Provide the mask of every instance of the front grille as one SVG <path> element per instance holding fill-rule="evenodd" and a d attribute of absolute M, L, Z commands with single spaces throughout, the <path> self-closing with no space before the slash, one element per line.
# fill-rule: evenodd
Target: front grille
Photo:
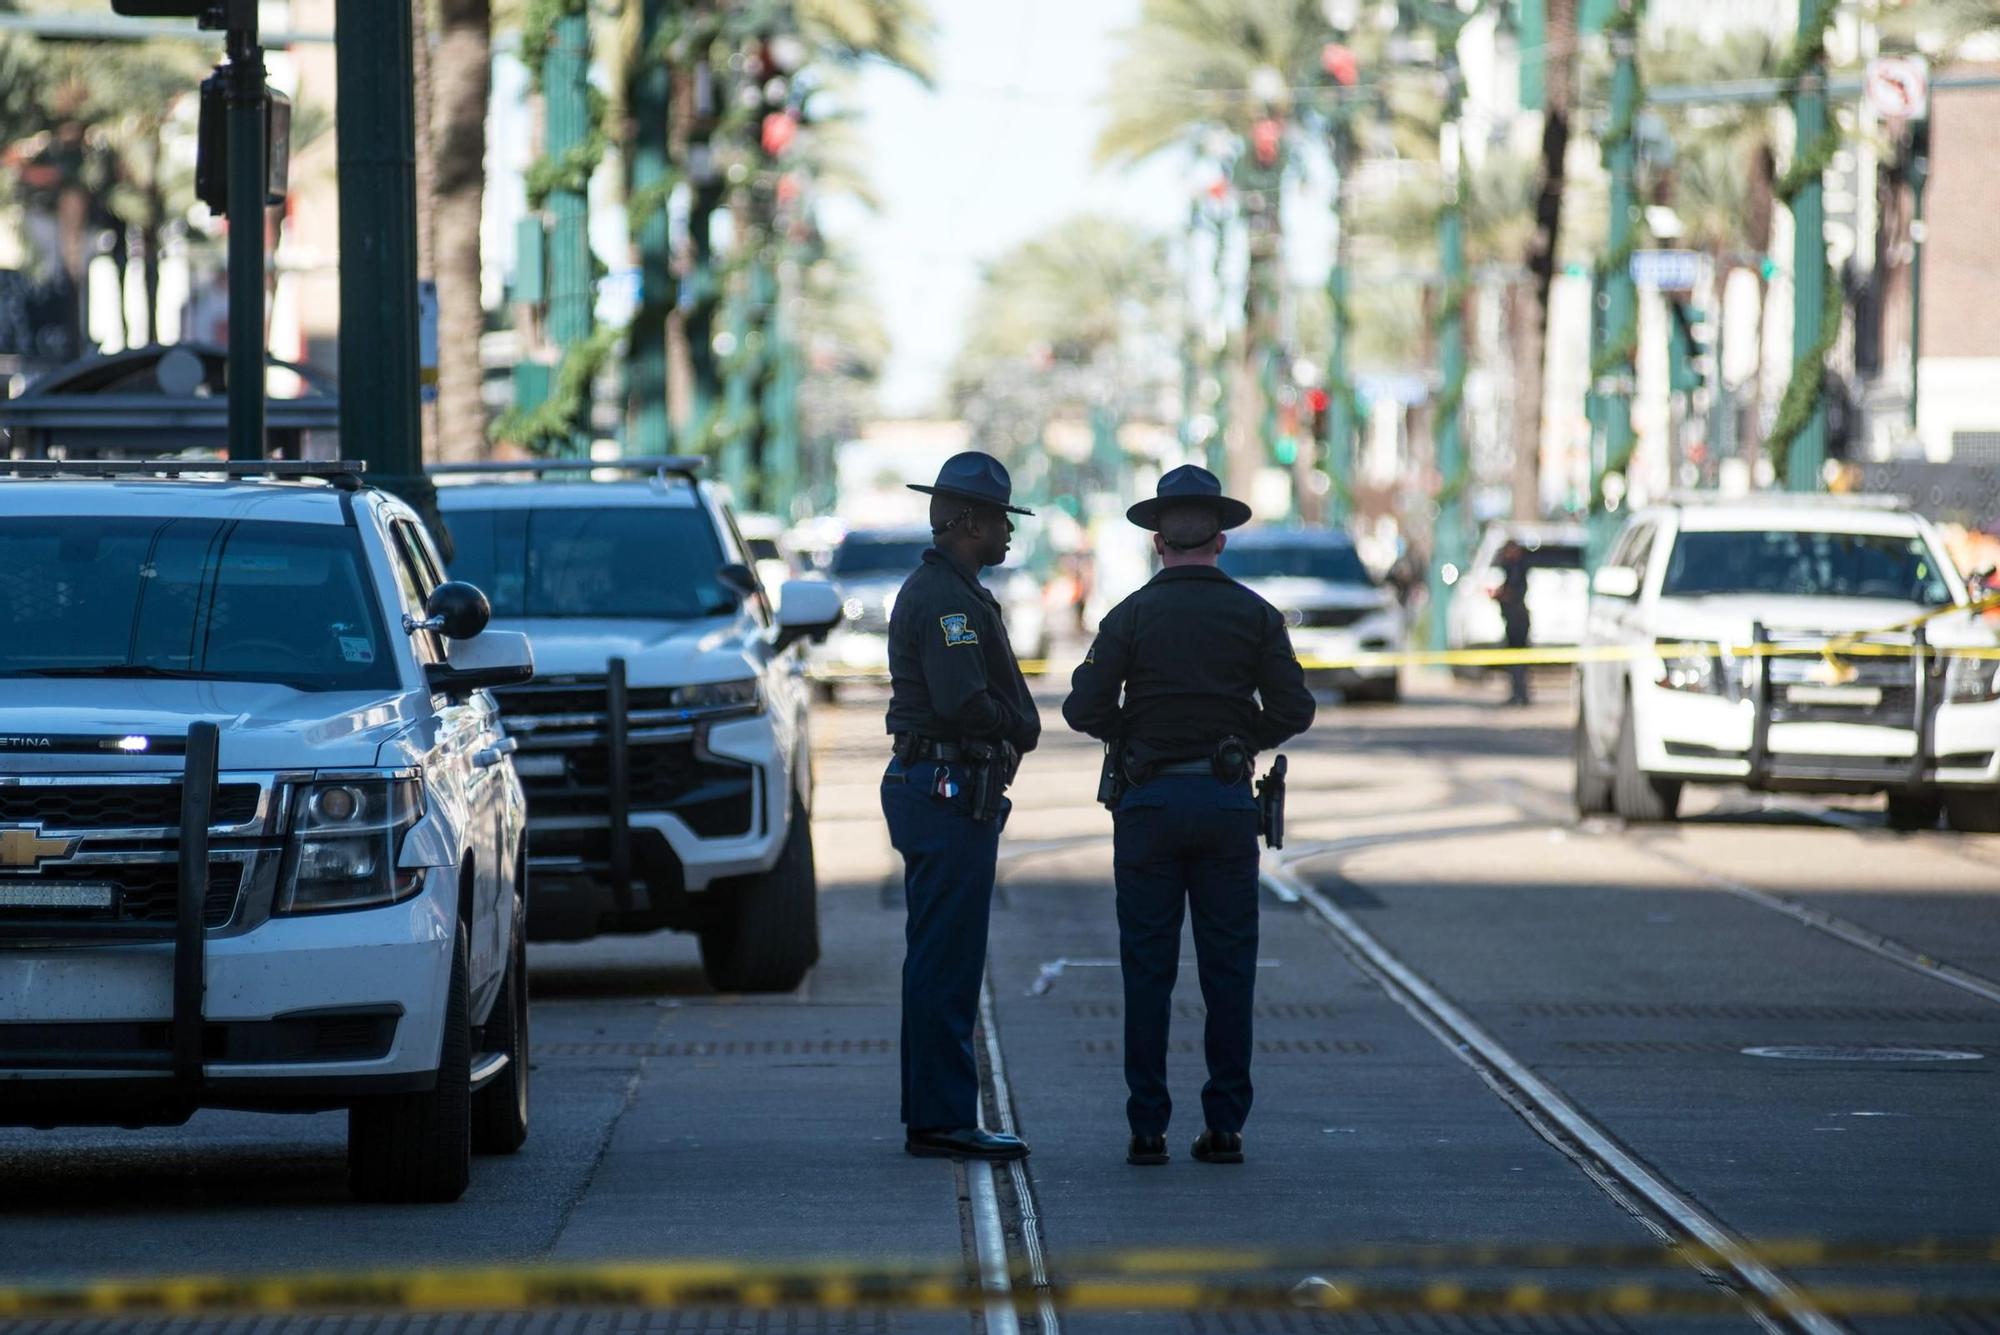
<path fill-rule="evenodd" d="M 0 785 L 0 825 L 36 825 L 49 830 L 148 829 L 178 827 L 181 816 L 182 786 L 178 784 L 108 784 Z M 215 825 L 241 825 L 256 815 L 260 789 L 256 784 L 222 784 L 216 791 L 212 820 Z"/>
<path fill-rule="evenodd" d="M 704 838 L 747 834 L 754 818 L 755 770 L 753 766 L 697 756 L 692 742 L 635 745 L 628 749 L 628 803 L 633 811 L 664 810 L 673 812 Z M 608 749 L 599 746 L 568 749 L 563 774 L 551 776 L 522 776 L 531 816 L 605 816 L 608 796 Z"/>
<path fill-rule="evenodd" d="M 607 711 L 607 679 L 603 677 L 576 677 L 533 682 L 525 685 L 494 691 L 503 716 L 589 716 L 600 719 Z M 672 688 L 628 688 L 628 711 L 664 711 L 676 708 Z"/>
<path fill-rule="evenodd" d="M 1355 624 L 1378 609 L 1368 607 L 1350 608 L 1337 608 L 1297 609 L 1287 615 L 1287 624 L 1301 628 L 1344 628 Z"/>
<path fill-rule="evenodd" d="M 1836 653 L 1829 658 L 1816 655 L 1779 656 L 1768 660 L 1772 722 L 1790 723 L 1829 722 L 1912 729 L 1918 724 L 1915 666 L 1911 658 L 1870 655 L 1846 657 Z M 1869 704 L 1791 698 L 1796 687 L 1809 696 L 1814 688 L 1829 687 L 1872 689 L 1879 692 L 1879 702 Z M 1934 701 L 1940 685 L 1933 676 L 1928 692 Z"/>
<path fill-rule="evenodd" d="M 150 863 L 84 863 L 42 868 L 33 874 L 0 875 L 0 886 L 31 888 L 67 885 L 112 885 L 114 907 L 107 909 L 65 907 L 47 908 L 0 905 L 0 937 L 9 929 L 52 924 L 84 923 L 173 925 L 178 919 L 178 868 L 175 862 Z M 204 905 L 204 925 L 210 928 L 225 926 L 233 916 L 242 881 L 242 863 L 212 863 Z"/>

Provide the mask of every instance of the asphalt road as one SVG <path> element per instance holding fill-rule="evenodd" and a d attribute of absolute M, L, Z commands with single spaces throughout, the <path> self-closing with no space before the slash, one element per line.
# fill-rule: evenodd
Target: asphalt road
<path fill-rule="evenodd" d="M 690 939 L 666 936 L 534 948 L 534 1132 L 518 1157 L 478 1162 L 468 1197 L 452 1207 L 362 1207 L 345 1198 L 342 1119 L 209 1114 L 169 1131 L 0 1132 L 0 1278 L 649 1257 L 902 1259 L 976 1268 L 982 1240 L 1061 1275 L 1090 1255 L 1138 1247 L 1332 1249 L 1365 1243 L 1651 1244 L 1705 1225 L 1737 1239 L 2000 1236 L 2000 982 L 2000 924 L 1994 909 L 2000 838 L 1890 833 L 1872 805 L 1693 793 L 1681 824 L 1645 830 L 1567 817 L 1568 709 L 1555 682 L 1533 710 L 1498 709 L 1498 692 L 1434 683 L 1394 707 L 1323 706 L 1320 726 L 1292 747 L 1291 837 L 1266 893 L 1259 977 L 1257 1096 L 1243 1168 L 1201 1166 L 1185 1153 L 1199 1126 L 1199 1003 L 1189 952 L 1171 1061 L 1178 1115 L 1167 1169 L 1126 1167 L 1108 817 L 1093 802 L 1097 748 L 1063 732 L 1049 694 L 1046 746 L 1029 759 L 1006 837 L 990 959 L 992 1120 L 1011 1115 L 1036 1148 L 1023 1179 L 904 1157 L 895 1120 L 901 880 L 879 820 L 880 698 L 855 693 L 816 720 L 825 961 L 796 995 L 748 998 L 707 993 Z M 1241 1313 L 1065 1315 L 1069 1332 L 1752 1330 L 1750 1316 L 1432 1317 Z M 968 1318 L 716 1312 L 598 1320 L 604 1330 L 966 1331 Z M 1915 1291 L 2000 1287 L 1993 1267 L 1920 1268 L 1901 1259 L 1838 1271 L 1780 1267 L 1775 1283 L 1887 1282 Z M 1595 1287 L 1619 1276 L 1584 1268 L 1477 1272 L 1473 1277 Z M 1688 1264 L 1641 1276 L 1673 1293 L 1720 1293 Z M 1611 1160 L 1643 1173 L 1665 1194 L 1648 1199 Z M 1936 1317 L 1933 1327 L 1991 1331 L 1991 1321 Z M 1915 961 L 1922 955 L 1959 967 L 1956 982 Z"/>

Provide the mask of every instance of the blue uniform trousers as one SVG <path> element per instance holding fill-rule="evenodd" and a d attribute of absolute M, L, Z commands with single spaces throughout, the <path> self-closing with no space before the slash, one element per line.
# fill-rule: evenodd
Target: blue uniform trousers
<path fill-rule="evenodd" d="M 1252 1013 L 1258 942 L 1258 808 L 1247 781 L 1228 786 L 1205 774 L 1167 774 L 1127 791 L 1114 814 L 1116 895 L 1125 996 L 1125 1058 L 1129 1122 L 1134 1135 L 1165 1134 L 1172 1110 L 1165 1073 L 1168 1035 L 1185 908 L 1191 904 L 1200 985 L 1206 1007 L 1205 1053 L 1209 1077 L 1201 1095 L 1207 1127 L 1220 1131 L 1241 1131 L 1251 1107 Z"/>
<path fill-rule="evenodd" d="M 912 1130 L 968 1129 L 979 1125 L 979 1081 L 972 1040 L 984 972 L 999 839 L 1005 816 L 981 823 L 971 819 L 971 782 L 965 768 L 928 761 L 907 765 L 892 761 L 882 781 L 882 804 L 893 846 L 904 858 L 907 917 L 903 988 L 901 1120 Z M 955 796 L 939 796 L 935 791 L 941 769 L 959 789 Z"/>

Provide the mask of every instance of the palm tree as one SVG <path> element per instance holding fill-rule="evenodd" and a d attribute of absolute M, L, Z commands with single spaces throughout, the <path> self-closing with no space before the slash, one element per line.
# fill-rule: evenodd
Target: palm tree
<path fill-rule="evenodd" d="M 438 334 L 437 448 L 440 459 L 476 459 L 484 449 L 487 434 L 478 341 L 484 329 L 480 235 L 485 182 L 486 120 L 490 90 L 491 0 L 437 0 L 438 37 L 432 69 L 433 200 L 428 202 L 434 237 L 434 272 L 438 294 Z"/>
<path fill-rule="evenodd" d="M 1122 219 L 1087 214 L 1069 218 L 1016 246 L 988 265 L 952 372 L 953 398 L 980 447 L 1007 457 L 1037 440 L 1050 417 L 1107 411 L 1118 417 L 1157 404 L 1165 387 L 1146 371 L 1160 360 L 1147 355 L 1146 341 L 1172 325 L 1168 315 L 1175 284 L 1166 241 Z"/>
<path fill-rule="evenodd" d="M 1298 139 L 1299 106 L 1295 91 L 1313 82 L 1329 30 L 1319 0 L 1145 0 L 1138 24 L 1123 35 L 1124 49 L 1112 72 L 1108 121 L 1096 146 L 1101 162 L 1128 164 L 1173 149 L 1196 151 L 1218 132 L 1238 146 L 1236 178 L 1248 239 L 1243 338 L 1232 376 L 1228 453 L 1231 486 L 1246 490 L 1261 459 L 1260 423 L 1264 408 L 1259 373 L 1277 345 L 1283 233 L 1278 201 L 1288 158 L 1287 141 Z"/>

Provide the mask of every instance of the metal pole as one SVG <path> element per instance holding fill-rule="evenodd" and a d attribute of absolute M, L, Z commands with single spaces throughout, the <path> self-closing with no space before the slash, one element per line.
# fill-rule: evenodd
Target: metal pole
<path fill-rule="evenodd" d="M 1348 156 L 1343 150 L 1342 136 L 1336 136 L 1335 157 L 1336 178 L 1332 192 L 1336 231 L 1335 251 L 1328 284 L 1331 335 L 1327 376 L 1328 409 L 1326 417 L 1325 464 L 1331 483 L 1327 500 L 1327 521 L 1338 526 L 1348 519 L 1356 462 L 1353 390 L 1349 380 L 1348 353 L 1351 320 L 1348 302 L 1349 229 L 1345 212 Z"/>
<path fill-rule="evenodd" d="M 1922 299 L 1922 260 L 1926 238 L 1925 193 L 1930 167 L 1930 132 L 1928 114 L 1912 122 L 1912 154 L 1909 171 L 1912 199 L 1910 283 L 1909 389 L 1908 424 L 1913 437 L 1919 428 L 1919 388 Z"/>
<path fill-rule="evenodd" d="M 1593 354 L 1593 373 L 1602 422 L 1602 453 L 1595 463 L 1588 531 L 1591 567 L 1601 562 L 1622 520 L 1613 503 L 1623 503 L 1626 473 L 1635 445 L 1631 414 L 1637 327 L 1636 291 L 1629 271 L 1637 212 L 1635 182 L 1637 151 L 1634 129 L 1640 103 L 1635 35 L 1629 26 L 1622 26 L 1611 36 L 1615 61 L 1612 89 L 1612 133 L 1607 135 L 1606 154 L 1611 180 L 1607 269 L 1602 275 L 1605 301 L 1599 346 Z M 1625 15 L 1631 15 L 1637 0 L 1622 0 Z"/>
<path fill-rule="evenodd" d="M 552 221 L 548 329 L 561 357 L 590 338 L 594 323 L 592 262 L 587 229 L 588 207 L 585 190 L 557 189 L 549 193 L 547 208 Z M 543 75 L 548 155 L 559 161 L 569 149 L 582 144 L 589 133 L 588 68 L 590 53 L 589 15 L 578 13 L 557 19 L 544 62 Z M 589 396 L 586 392 L 579 420 L 572 424 L 567 453 L 587 457 L 591 439 Z"/>
<path fill-rule="evenodd" d="M 672 434 L 668 398 L 666 322 L 677 296 L 672 270 L 666 200 L 658 193 L 669 174 L 668 128 L 672 96 L 670 67 L 655 49 L 667 17 L 670 0 L 644 0 L 640 18 L 639 68 L 630 90 L 635 129 L 630 178 L 631 196 L 641 199 L 646 210 L 636 227 L 640 285 L 638 307 L 630 330 L 627 363 L 629 418 L 628 442 L 633 452 L 642 456 L 670 454 Z"/>
<path fill-rule="evenodd" d="M 1462 103 L 1455 59 L 1447 58 L 1446 73 L 1449 85 L 1446 125 L 1449 152 L 1447 194 L 1439 225 L 1444 297 L 1439 334 L 1443 386 L 1439 402 L 1436 447 L 1440 494 L 1434 533 L 1429 612 L 1431 646 L 1442 647 L 1447 640 L 1449 596 L 1453 583 L 1466 576 L 1465 489 L 1466 460 L 1462 432 L 1462 399 L 1467 367 L 1463 320 L 1465 277 L 1463 238 L 1463 159 L 1456 136 Z"/>
<path fill-rule="evenodd" d="M 423 473 L 420 435 L 414 93 L 409 5 L 372 0 L 337 0 L 336 38 L 340 50 L 367 54 L 337 62 L 340 288 L 339 365 L 344 391 L 340 396 L 340 433 L 344 455 L 367 462 L 369 483 L 400 493 L 430 518 L 434 495 Z"/>
<path fill-rule="evenodd" d="M 265 370 L 267 339 L 265 322 L 267 157 L 265 71 L 257 35 L 255 5 L 243 5 L 231 11 L 231 22 L 245 24 L 228 29 L 229 73 L 226 116 L 228 133 L 226 180 L 228 219 L 228 451 L 230 459 L 257 460 L 264 456 L 266 431 Z"/>
<path fill-rule="evenodd" d="M 1793 265 L 1794 300 L 1793 349 L 1795 365 L 1801 365 L 1817 348 L 1829 295 L 1826 290 L 1827 256 L 1824 228 L 1823 183 L 1817 173 L 1804 183 L 1792 203 L 1794 230 Z M 1824 85 L 1825 63 L 1818 10 L 1833 0 L 1800 0 L 1798 15 L 1799 41 L 1812 44 L 1812 55 L 1794 94 L 1795 154 L 1809 154 L 1827 131 L 1827 109 Z M 1816 393 L 1810 415 L 1786 454 L 1784 485 L 1790 491 L 1819 491 L 1826 454 L 1826 414 L 1823 395 Z"/>

